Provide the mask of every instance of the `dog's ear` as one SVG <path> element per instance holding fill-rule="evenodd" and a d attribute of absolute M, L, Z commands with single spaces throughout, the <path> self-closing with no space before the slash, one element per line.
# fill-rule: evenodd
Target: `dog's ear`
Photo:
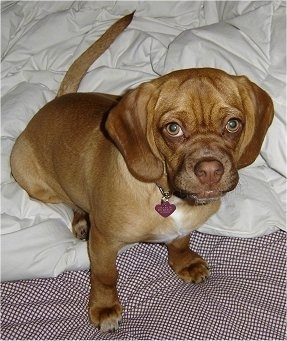
<path fill-rule="evenodd" d="M 247 78 L 243 76 L 237 78 L 237 80 L 244 86 L 245 90 L 243 93 L 243 101 L 244 109 L 248 111 L 248 114 L 246 124 L 246 138 L 247 142 L 243 143 L 243 148 L 237 166 L 238 169 L 245 167 L 253 163 L 259 154 L 266 133 L 272 121 L 274 114 L 274 109 L 272 100 L 266 92 Z"/>
<path fill-rule="evenodd" d="M 159 179 L 163 175 L 164 169 L 163 163 L 155 154 L 150 136 L 151 132 L 147 130 L 148 120 L 148 106 L 154 87 L 151 83 L 144 83 L 134 90 L 125 95 L 121 100 L 117 106 L 112 109 L 108 116 L 106 123 L 106 128 L 113 141 L 122 154 L 129 170 L 137 179 L 146 182 L 153 182 Z"/>

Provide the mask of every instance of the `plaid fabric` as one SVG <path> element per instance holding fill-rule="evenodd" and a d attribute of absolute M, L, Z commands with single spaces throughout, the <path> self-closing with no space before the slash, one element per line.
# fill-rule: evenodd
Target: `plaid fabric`
<path fill-rule="evenodd" d="M 167 253 L 165 245 L 153 244 L 139 244 L 128 250 L 119 256 L 117 262 L 119 273 L 118 289 L 123 308 L 123 320 L 119 329 L 113 333 L 101 333 L 88 322 L 87 307 L 89 288 L 89 272 L 68 272 L 55 278 L 1 283 L 2 299 L 1 305 L 2 313 L 1 339 L 146 339 L 276 339 L 285 340 L 286 295 L 286 261 L 285 256 L 286 234 L 280 231 L 270 235 L 253 239 L 244 239 L 205 235 L 195 231 L 191 237 L 191 246 L 207 260 L 211 267 L 211 277 L 203 284 L 187 284 L 178 279 L 167 264 Z"/>

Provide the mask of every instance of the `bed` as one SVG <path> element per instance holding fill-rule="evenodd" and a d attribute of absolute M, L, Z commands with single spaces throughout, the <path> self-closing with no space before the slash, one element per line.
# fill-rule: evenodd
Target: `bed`
<path fill-rule="evenodd" d="M 282 340 L 286 338 L 286 1 L 157 1 L 41 1 L 37 2 L 9 1 L 1 3 L 2 34 L 1 149 L 1 339 L 228 339 L 273 339 Z M 17 137 L 40 107 L 53 98 L 66 71 L 73 61 L 114 22 L 122 16 L 136 10 L 133 21 L 114 43 L 90 68 L 80 87 L 81 92 L 104 92 L 119 95 L 143 82 L 177 69 L 196 67 L 213 67 L 222 69 L 231 74 L 246 75 L 270 94 L 275 105 L 275 117 L 265 139 L 260 155 L 252 165 L 240 171 L 240 181 L 236 189 L 224 197 L 219 212 L 191 234 L 190 243 L 192 248 L 207 260 L 211 268 L 211 277 L 202 284 L 187 284 L 178 279 L 167 264 L 167 250 L 163 244 L 136 244 L 118 255 L 117 266 L 119 273 L 118 290 L 123 309 L 123 319 L 119 329 L 112 333 L 102 333 L 88 322 L 87 308 L 89 289 L 89 262 L 86 242 L 74 238 L 71 231 L 72 210 L 61 204 L 44 204 L 30 198 L 13 179 L 9 163 L 11 149 Z"/>

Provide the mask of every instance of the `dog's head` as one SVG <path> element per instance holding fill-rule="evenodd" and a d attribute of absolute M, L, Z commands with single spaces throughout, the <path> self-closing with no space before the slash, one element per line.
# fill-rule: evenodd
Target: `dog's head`
<path fill-rule="evenodd" d="M 235 188 L 238 181 L 238 174 L 237 170 L 252 163 L 258 155 L 266 132 L 273 118 L 273 103 L 267 93 L 243 76 L 231 76 L 220 70 L 206 68 L 202 69 L 192 69 L 176 71 L 147 83 L 143 84 L 123 97 L 119 104 L 111 111 L 107 119 L 106 126 L 108 132 L 125 159 L 129 171 L 138 179 L 145 182 L 157 182 L 167 175 L 170 190 L 179 192 L 190 197 L 196 198 L 200 202 L 206 202 L 217 199 L 225 193 Z"/>

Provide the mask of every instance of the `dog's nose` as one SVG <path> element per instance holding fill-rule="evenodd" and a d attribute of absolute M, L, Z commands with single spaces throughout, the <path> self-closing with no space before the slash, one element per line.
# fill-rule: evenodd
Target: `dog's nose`
<path fill-rule="evenodd" d="M 224 168 L 222 164 L 222 163 L 217 160 L 205 160 L 199 162 L 195 165 L 194 170 L 195 174 L 201 183 L 211 185 L 219 182 L 221 179 L 224 172 Z"/>

